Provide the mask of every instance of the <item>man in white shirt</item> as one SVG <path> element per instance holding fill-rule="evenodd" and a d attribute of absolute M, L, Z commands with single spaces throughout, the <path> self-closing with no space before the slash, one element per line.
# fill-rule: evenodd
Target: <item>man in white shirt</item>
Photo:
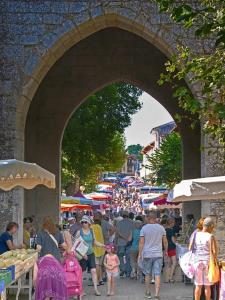
<path fill-rule="evenodd" d="M 150 290 L 150 286 L 151 274 L 153 273 L 155 277 L 155 299 L 160 299 L 159 295 L 160 287 L 160 280 L 162 268 L 163 260 L 163 247 L 165 252 L 165 255 L 167 255 L 168 247 L 168 242 L 166 236 L 166 232 L 163 226 L 162 226 L 156 222 L 157 218 L 156 212 L 150 211 L 146 216 L 147 224 L 143 226 L 140 234 L 139 251 L 139 258 L 143 263 L 143 272 L 145 275 L 146 293 L 145 298 L 152 299 Z"/>

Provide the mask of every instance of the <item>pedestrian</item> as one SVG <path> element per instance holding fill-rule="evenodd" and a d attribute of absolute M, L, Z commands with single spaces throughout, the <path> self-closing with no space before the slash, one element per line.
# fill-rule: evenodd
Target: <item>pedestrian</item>
<path fill-rule="evenodd" d="M 2 254 L 6 252 L 11 250 L 20 249 L 24 247 L 24 245 L 15 245 L 13 241 L 13 234 L 14 236 L 17 232 L 19 228 L 19 226 L 17 223 L 13 222 L 9 222 L 6 228 L 6 230 L 5 232 L 1 234 L 0 239 L 0 254 Z"/>
<path fill-rule="evenodd" d="M 98 212 L 99 216 L 101 216 L 101 224 L 104 240 L 104 242 L 105 244 L 109 243 L 110 239 L 110 238 L 114 233 L 115 231 L 113 226 L 109 221 L 109 220 L 108 216 L 102 216 L 101 212 Z"/>
<path fill-rule="evenodd" d="M 99 285 L 104 285 L 103 278 L 103 267 L 105 250 L 103 247 L 99 247 L 94 245 L 93 248 L 95 256 L 96 267 L 98 282 Z M 93 221 L 94 219 L 94 224 L 90 225 L 93 230 L 96 241 L 102 244 L 104 244 L 104 239 L 102 230 L 101 225 L 101 217 L 97 211 L 96 213 L 95 211 Z"/>
<path fill-rule="evenodd" d="M 117 224 L 116 233 L 116 237 L 117 253 L 120 261 L 120 265 L 121 271 L 120 276 L 122 276 L 126 275 L 126 277 L 130 277 L 131 272 L 130 259 L 130 250 L 132 242 L 133 221 L 129 219 L 129 214 L 127 211 L 123 211 L 122 214 L 123 220 L 119 221 Z"/>
<path fill-rule="evenodd" d="M 67 245 L 64 241 L 62 233 L 58 230 L 52 219 L 49 217 L 45 217 L 43 222 L 42 229 L 37 235 L 37 249 L 40 253 L 41 258 L 42 257 L 48 254 L 50 254 L 56 258 L 60 263 L 61 260 L 61 255 L 60 248 L 62 248 L 67 251 Z"/>
<path fill-rule="evenodd" d="M 84 241 L 88 244 L 88 248 L 87 252 L 80 261 L 80 264 L 82 268 L 83 272 L 87 269 L 91 272 L 91 274 L 96 296 L 100 296 L 101 295 L 97 287 L 97 278 L 96 265 L 94 252 L 93 247 L 94 245 L 100 247 L 105 247 L 105 245 L 101 243 L 97 242 L 96 238 L 95 238 L 93 230 L 91 228 L 91 220 L 88 216 L 84 215 L 81 220 L 81 228 L 77 233 L 76 238 L 82 237 Z"/>
<path fill-rule="evenodd" d="M 192 235 L 192 238 L 190 242 L 189 249 L 194 249 L 194 255 L 195 259 L 194 264 L 195 273 L 194 277 L 195 289 L 195 300 L 200 300 L 202 291 L 202 287 L 204 286 L 205 300 L 211 300 L 211 286 L 214 284 L 209 281 L 208 276 L 208 271 L 210 256 L 211 254 L 216 261 L 217 257 L 217 243 L 213 233 L 215 226 L 212 218 L 208 217 L 204 219 L 202 231 L 196 231 L 196 233 Z"/>
<path fill-rule="evenodd" d="M 176 251 L 176 235 L 174 231 L 174 228 L 175 222 L 174 218 L 169 218 L 167 221 L 166 231 L 166 235 L 168 242 L 168 255 L 165 255 L 164 259 L 165 263 L 165 282 L 167 283 L 169 282 L 174 283 L 174 279 L 173 278 L 175 270 L 177 264 Z"/>
<path fill-rule="evenodd" d="M 149 299 L 153 298 L 151 296 L 150 286 L 151 274 L 153 273 L 155 277 L 155 299 L 160 299 L 159 295 L 160 289 L 161 274 L 163 261 L 163 253 L 162 246 L 164 246 L 165 255 L 167 254 L 168 244 L 164 227 L 156 223 L 157 219 L 157 215 L 155 211 L 150 211 L 146 217 L 147 224 L 143 226 L 140 233 L 139 252 L 139 260 L 142 261 L 143 271 L 145 278 L 146 289 L 145 298 Z"/>
<path fill-rule="evenodd" d="M 35 289 L 35 300 L 52 300 L 50 299 L 59 300 L 68 300 L 67 288 L 66 281 L 66 275 L 64 270 L 62 266 L 57 259 L 54 258 L 51 254 L 47 254 L 39 259 L 37 263 L 35 264 L 34 269 L 34 273 L 33 278 Z"/>
<path fill-rule="evenodd" d="M 142 223 L 140 220 L 136 220 L 134 224 L 134 228 L 132 232 L 132 244 L 130 250 L 130 262 L 132 270 L 131 277 L 132 278 L 137 278 L 138 274 L 138 259 L 139 245 L 140 233 L 142 225 Z"/>
<path fill-rule="evenodd" d="M 107 246 L 106 244 L 106 249 L 107 253 L 104 260 L 104 265 L 106 269 L 107 275 L 107 296 L 113 296 L 115 293 L 115 279 L 118 275 L 119 277 L 119 268 L 120 262 L 118 257 L 115 253 L 115 250 L 114 245 L 110 244 L 108 244 Z"/>
<path fill-rule="evenodd" d="M 23 238 L 23 242 L 24 244 L 27 249 L 30 248 L 31 244 L 30 242 L 31 236 L 31 232 L 33 219 L 31 217 L 28 217 L 24 218 L 24 223 Z"/>
<path fill-rule="evenodd" d="M 77 212 L 75 216 L 75 218 L 70 218 L 68 219 L 69 223 L 69 230 L 73 238 L 74 237 L 75 237 L 77 233 L 80 229 L 81 228 L 81 224 L 80 222 L 82 218 L 82 214 Z"/>

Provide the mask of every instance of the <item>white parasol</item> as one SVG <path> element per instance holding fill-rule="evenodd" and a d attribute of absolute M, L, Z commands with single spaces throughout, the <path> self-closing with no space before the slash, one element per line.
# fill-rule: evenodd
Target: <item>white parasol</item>
<path fill-rule="evenodd" d="M 3 191 L 8 191 L 18 186 L 20 186 L 27 189 L 31 189 L 38 185 L 43 185 L 54 190 L 55 186 L 55 175 L 46 170 L 38 165 L 34 163 L 29 163 L 12 159 L 9 160 L 0 160 L 0 189 L 5 190 Z"/>
<path fill-rule="evenodd" d="M 225 176 L 219 176 L 217 177 L 209 177 L 196 179 L 184 180 L 180 182 L 181 183 L 175 185 L 174 190 L 169 193 L 167 201 L 178 202 L 190 201 L 199 200 L 216 200 L 225 199 Z"/>

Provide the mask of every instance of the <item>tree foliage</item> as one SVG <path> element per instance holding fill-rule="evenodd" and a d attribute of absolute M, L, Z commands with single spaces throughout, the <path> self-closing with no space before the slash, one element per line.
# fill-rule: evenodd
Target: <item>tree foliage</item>
<path fill-rule="evenodd" d="M 77 177 L 80 179 L 81 184 L 91 185 L 95 183 L 100 172 L 105 171 L 117 171 L 122 167 L 125 157 L 125 148 L 124 131 L 126 127 L 130 125 L 131 121 L 131 116 L 141 108 L 141 104 L 138 99 L 142 92 L 138 88 L 126 83 L 116 83 L 108 86 L 89 97 L 75 112 L 71 118 L 65 130 L 62 145 L 62 185 L 64 188 L 69 184 Z"/>
<path fill-rule="evenodd" d="M 203 129 L 213 138 L 219 141 L 223 147 L 225 144 L 225 0 L 219 0 L 180 1 L 171 0 L 154 0 L 159 4 L 160 11 L 169 13 L 171 18 L 176 22 L 181 23 L 185 28 L 194 30 L 196 37 L 203 45 L 207 45 L 206 49 L 203 54 L 200 49 L 199 53 L 181 44 L 177 46 L 177 54 L 172 57 L 166 64 L 166 73 L 161 75 L 159 84 L 163 84 L 167 82 L 173 83 L 174 95 L 179 101 L 180 106 L 185 110 L 199 116 L 199 119 L 204 121 Z M 192 84 L 200 87 L 200 95 L 193 95 L 187 87 L 182 84 L 183 79 Z"/>
<path fill-rule="evenodd" d="M 141 151 L 143 148 L 144 147 L 139 144 L 135 144 L 133 145 L 129 145 L 127 148 L 127 152 L 129 155 L 134 154 L 132 155 L 136 155 L 136 156 L 140 161 L 142 160 L 142 156 Z"/>
<path fill-rule="evenodd" d="M 151 170 L 151 180 L 158 185 L 165 185 L 171 188 L 177 183 L 181 181 L 182 175 L 182 160 L 181 137 L 177 132 L 173 132 L 167 136 L 161 143 L 160 148 L 156 149 L 154 153 L 148 157 L 148 164 L 149 165 L 145 166 Z"/>

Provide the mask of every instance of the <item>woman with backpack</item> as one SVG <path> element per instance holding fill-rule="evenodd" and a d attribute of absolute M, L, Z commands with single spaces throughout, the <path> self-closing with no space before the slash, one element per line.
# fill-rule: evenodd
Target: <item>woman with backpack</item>
<path fill-rule="evenodd" d="M 80 264 L 82 268 L 83 272 L 87 269 L 91 271 L 91 274 L 96 296 L 100 296 L 102 294 L 98 291 L 97 284 L 97 279 L 96 264 L 93 246 L 104 247 L 105 247 L 105 245 L 101 243 L 97 242 L 92 229 L 90 228 L 91 224 L 91 220 L 88 216 L 84 215 L 81 220 L 81 228 L 78 232 L 76 236 L 76 238 L 82 237 L 83 240 L 88 244 L 88 248 L 87 252 L 80 261 Z"/>

